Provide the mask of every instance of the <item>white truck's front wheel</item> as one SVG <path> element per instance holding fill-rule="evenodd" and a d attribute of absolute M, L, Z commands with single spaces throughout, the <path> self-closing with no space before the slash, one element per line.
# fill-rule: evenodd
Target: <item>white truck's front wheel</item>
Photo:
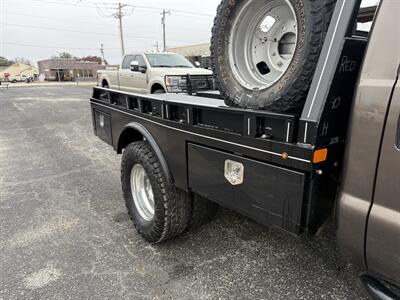
<path fill-rule="evenodd" d="M 213 71 L 221 93 L 224 97 L 228 105 L 257 109 L 266 109 L 278 111 L 286 111 L 294 107 L 301 105 L 315 69 L 336 0 L 223 0 L 220 5 L 215 20 L 211 45 Z"/>

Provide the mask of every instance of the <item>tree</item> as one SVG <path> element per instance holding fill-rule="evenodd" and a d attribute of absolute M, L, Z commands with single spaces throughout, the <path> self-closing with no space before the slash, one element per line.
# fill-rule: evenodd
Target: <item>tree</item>
<path fill-rule="evenodd" d="M 52 56 L 52 58 L 67 59 L 77 58 L 71 54 L 67 52 L 62 52 L 57 55 Z"/>
<path fill-rule="evenodd" d="M 7 67 L 15 63 L 15 61 L 6 59 L 5 57 L 0 56 L 0 67 Z"/>
<path fill-rule="evenodd" d="M 25 64 L 32 66 L 32 64 L 31 60 L 21 57 L 18 57 L 14 59 L 16 61 L 14 62 Z"/>
<path fill-rule="evenodd" d="M 82 61 L 86 61 L 95 62 L 99 64 L 102 64 L 102 58 L 98 56 L 86 56 L 81 58 Z M 108 64 L 106 60 L 105 63 L 106 64 Z"/>

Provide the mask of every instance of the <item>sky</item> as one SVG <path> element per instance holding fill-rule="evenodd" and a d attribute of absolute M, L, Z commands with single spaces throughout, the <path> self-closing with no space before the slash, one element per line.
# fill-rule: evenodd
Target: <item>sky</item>
<path fill-rule="evenodd" d="M 117 0 L 0 0 L 0 55 L 10 59 L 17 57 L 29 58 L 35 65 L 38 60 L 45 59 L 64 51 L 79 57 L 90 55 L 101 55 L 100 49 L 102 43 L 104 46 L 105 58 L 110 63 L 119 64 L 121 59 L 121 52 L 119 34 L 118 20 L 108 16 L 116 12 Z M 123 11 L 127 14 L 123 19 L 123 27 L 126 52 L 133 52 L 143 50 L 155 50 L 157 41 L 162 48 L 162 39 L 161 10 L 166 9 L 172 12 L 166 18 L 166 25 L 167 47 L 172 47 L 209 42 L 213 20 L 219 0 L 120 0 L 124 4 L 132 5 L 137 7 L 126 7 Z"/>
<path fill-rule="evenodd" d="M 0 0 L 0 55 L 10 59 L 21 57 L 28 59 L 34 64 L 39 60 L 46 59 L 61 52 L 68 52 L 78 57 L 90 55 L 101 55 L 100 49 L 102 43 L 104 46 L 105 59 L 110 63 L 119 65 L 121 58 L 121 52 L 119 34 L 118 20 L 111 16 L 116 10 L 118 0 Z M 126 15 L 123 19 L 123 26 L 126 52 L 134 52 L 144 50 L 155 50 L 157 41 L 162 47 L 162 36 L 161 13 L 163 9 L 170 10 L 170 14 L 166 18 L 166 25 L 167 47 L 174 47 L 209 42 L 213 20 L 219 0 L 120 0 L 123 4 L 130 5 L 123 10 Z M 375 4 L 378 0 L 363 0 L 363 6 Z"/>

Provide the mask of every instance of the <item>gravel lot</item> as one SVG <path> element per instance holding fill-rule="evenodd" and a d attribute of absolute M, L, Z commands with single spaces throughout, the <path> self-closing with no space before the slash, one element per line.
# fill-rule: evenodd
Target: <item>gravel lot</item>
<path fill-rule="evenodd" d="M 358 282 L 357 272 L 342 261 L 332 236 L 333 228 L 329 228 L 319 236 L 307 242 L 262 226 L 231 211 L 221 210 L 214 220 L 196 231 L 188 232 L 174 241 L 154 246 L 147 243 L 136 233 L 127 215 L 121 194 L 119 174 L 120 157 L 108 146 L 93 135 L 89 104 L 90 87 L 42 87 L 0 90 L 0 299 L 217 299 L 364 299 L 365 295 Z"/>

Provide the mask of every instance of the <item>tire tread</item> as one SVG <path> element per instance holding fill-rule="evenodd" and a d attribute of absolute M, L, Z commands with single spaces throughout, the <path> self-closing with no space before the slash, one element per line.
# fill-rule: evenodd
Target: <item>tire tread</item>
<path fill-rule="evenodd" d="M 222 16 L 224 7 L 226 7 L 231 0 L 222 0 L 217 9 L 217 14 L 214 20 L 210 49 L 211 53 L 211 66 L 213 71 L 216 84 L 225 102 L 229 106 L 268 110 L 282 112 L 292 110 L 302 106 L 309 90 L 325 37 L 327 31 L 330 23 L 331 17 L 335 7 L 336 0 L 307 0 L 311 6 L 310 15 L 312 27 L 312 32 L 308 47 L 307 59 L 300 61 L 296 68 L 303 70 L 285 94 L 279 93 L 270 102 L 261 104 L 261 106 L 256 107 L 247 103 L 239 102 L 230 96 L 230 91 L 225 84 L 221 84 L 217 58 L 217 52 L 219 33 L 219 26 Z"/>
<path fill-rule="evenodd" d="M 191 202 L 187 194 L 175 187 L 172 183 L 168 181 L 164 173 L 156 156 L 146 141 L 140 141 L 128 145 L 123 154 L 121 165 L 121 176 L 122 188 L 125 200 L 126 207 L 135 227 L 144 238 L 150 242 L 157 243 L 176 237 L 185 231 L 189 223 L 191 208 Z M 157 182 L 158 187 L 161 192 L 161 198 L 163 201 L 163 213 L 155 214 L 154 227 L 150 233 L 144 231 L 142 225 L 135 217 L 130 209 L 129 196 L 131 193 L 130 186 L 126 177 L 132 159 L 143 164 L 147 164 L 148 170 L 153 174 L 148 174 L 149 176 L 153 175 Z M 156 210 L 158 209 L 156 203 Z M 153 192 L 155 190 L 153 186 Z"/>

